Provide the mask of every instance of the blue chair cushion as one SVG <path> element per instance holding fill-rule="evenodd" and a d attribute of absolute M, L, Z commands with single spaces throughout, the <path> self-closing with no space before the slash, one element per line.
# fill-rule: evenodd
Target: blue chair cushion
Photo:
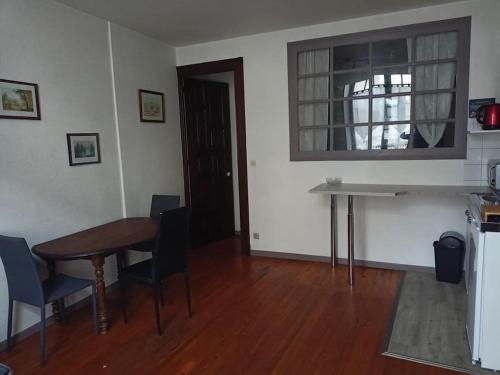
<path fill-rule="evenodd" d="M 63 274 L 59 274 L 44 281 L 42 285 L 43 287 L 46 303 L 53 302 L 78 291 L 91 286 L 95 284 L 93 280 L 84 279 L 72 277 Z"/>
<path fill-rule="evenodd" d="M 0 375 L 8 375 L 12 374 L 12 373 L 9 367 L 5 366 L 7 365 L 0 364 Z"/>

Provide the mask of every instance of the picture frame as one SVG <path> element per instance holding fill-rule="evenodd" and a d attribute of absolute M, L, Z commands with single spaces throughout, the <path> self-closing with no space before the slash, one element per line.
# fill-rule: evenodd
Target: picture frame
<path fill-rule="evenodd" d="M 99 133 L 67 133 L 67 140 L 69 163 L 70 166 L 75 166 L 101 163 L 101 158 L 99 137 Z"/>
<path fill-rule="evenodd" d="M 482 98 L 480 99 L 470 99 L 469 102 L 469 118 L 474 118 L 475 120 L 477 111 L 481 106 L 491 104 L 495 104 L 495 98 Z"/>
<path fill-rule="evenodd" d="M 164 95 L 163 93 L 154 91 L 139 89 L 138 93 L 139 95 L 140 119 L 141 122 L 159 123 L 165 123 L 165 110 Z"/>
<path fill-rule="evenodd" d="M 41 120 L 40 109 L 38 86 L 38 84 L 19 81 L 0 79 L 0 119 L 38 120 Z"/>

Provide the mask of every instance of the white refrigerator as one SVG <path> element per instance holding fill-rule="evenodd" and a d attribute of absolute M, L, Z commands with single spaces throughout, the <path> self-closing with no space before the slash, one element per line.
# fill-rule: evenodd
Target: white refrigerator
<path fill-rule="evenodd" d="M 500 232 L 481 232 L 478 212 L 469 208 L 470 215 L 468 219 L 466 273 L 466 282 L 468 297 L 467 333 L 473 362 L 479 364 L 484 368 L 496 370 L 500 370 Z"/>

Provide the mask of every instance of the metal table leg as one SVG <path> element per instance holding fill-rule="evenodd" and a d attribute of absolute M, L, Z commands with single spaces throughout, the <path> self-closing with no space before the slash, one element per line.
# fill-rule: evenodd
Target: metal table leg
<path fill-rule="evenodd" d="M 336 199 L 336 195 L 331 195 L 331 213 L 330 211 L 331 217 L 331 266 L 334 267 L 337 265 L 337 216 Z"/>
<path fill-rule="evenodd" d="M 353 271 L 354 255 L 354 224 L 353 201 L 353 196 L 348 194 L 348 257 L 349 279 L 349 285 L 354 285 L 354 275 Z"/>

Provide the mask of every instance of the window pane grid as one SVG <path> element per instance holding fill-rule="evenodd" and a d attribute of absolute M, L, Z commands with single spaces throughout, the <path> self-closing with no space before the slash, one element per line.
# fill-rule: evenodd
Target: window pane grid
<path fill-rule="evenodd" d="M 412 126 L 412 142 L 413 148 L 447 148 L 454 147 L 455 129 L 455 123 L 446 121 L 438 122 L 431 121 L 427 123 L 417 123 Z"/>
<path fill-rule="evenodd" d="M 410 127 L 410 133 L 408 143 L 410 148 L 412 147 L 414 140 L 414 136 L 415 124 L 413 121 L 415 118 L 415 89 L 416 85 L 415 78 L 415 74 L 416 68 L 414 64 L 417 59 L 416 54 L 417 56 L 417 51 L 416 44 L 417 46 L 416 38 L 419 36 L 413 36 L 412 51 L 411 55 L 412 55 L 411 77 L 412 83 L 410 87 L 410 93 L 412 100 L 411 99 L 410 120 L 411 118 Z"/>
<path fill-rule="evenodd" d="M 330 119 L 329 106 L 329 102 L 325 102 L 317 104 L 302 104 L 298 105 L 297 119 L 299 127 L 309 127 L 319 125 L 328 125 L 331 123 Z"/>
<path fill-rule="evenodd" d="M 401 125 L 405 124 L 416 125 L 426 124 L 445 123 L 451 124 L 455 123 L 455 119 L 436 119 L 438 120 L 431 119 L 433 120 L 409 121 L 385 122 L 370 123 L 363 123 L 336 125 L 316 125 L 304 127 L 301 128 L 300 131 L 305 130 L 331 129 L 342 127 L 349 127 L 370 126 L 374 126 L 397 125 Z"/>
<path fill-rule="evenodd" d="M 421 91 L 444 90 L 454 90 L 456 86 L 457 63 L 453 62 L 454 63 L 431 64 L 419 65 L 414 67 L 415 85 L 415 90 L 421 92 Z"/>
<path fill-rule="evenodd" d="M 464 121 L 455 119 L 458 105 L 463 106 L 463 84 L 457 83 L 463 67 L 463 53 L 458 51 L 459 33 L 455 31 L 449 32 L 435 31 L 427 34 L 416 33 L 367 41 L 347 43 L 332 44 L 328 47 L 320 47 L 307 50 L 299 50 L 298 54 L 308 51 L 315 60 L 317 51 L 327 51 L 328 56 L 321 55 L 320 71 L 315 61 L 307 63 L 315 68 L 296 71 L 297 85 L 300 79 L 312 79 L 307 89 L 302 91 L 301 100 L 296 96 L 296 105 L 327 105 L 319 112 L 320 120 L 316 118 L 318 114 L 315 110 L 312 123 L 297 129 L 310 142 L 308 151 L 343 152 L 357 150 L 402 150 L 408 148 L 422 149 L 421 154 L 425 153 L 424 148 L 456 147 L 454 140 L 460 137 L 449 133 L 456 128 L 456 122 L 462 126 Z M 379 75 L 378 83 L 373 74 Z"/>
<path fill-rule="evenodd" d="M 297 75 L 313 75 L 317 73 L 329 73 L 329 63 L 330 57 L 328 48 L 323 48 L 321 49 L 316 49 L 304 51 L 300 51 L 297 56 L 297 68 L 298 66 Z M 327 62 L 325 59 L 326 57 L 328 60 Z"/>
<path fill-rule="evenodd" d="M 457 46 L 458 34 L 456 31 L 451 31 L 447 32 L 433 33 L 416 36 L 416 61 L 435 59 L 456 58 L 458 50 Z"/>
<path fill-rule="evenodd" d="M 332 94 L 333 99 L 348 98 L 367 97 L 370 89 L 370 84 L 369 69 L 364 71 L 357 72 L 351 73 L 347 73 L 339 75 L 334 75 L 332 78 L 333 83 Z"/>
<path fill-rule="evenodd" d="M 411 96 L 420 95 L 435 94 L 450 93 L 452 94 L 458 92 L 455 88 L 453 89 L 445 89 L 427 90 L 423 90 L 411 92 L 392 93 L 386 94 L 375 94 L 371 95 L 372 99 L 393 97 L 402 96 Z M 369 99 L 368 95 L 364 96 L 352 96 L 333 98 L 327 100 L 325 99 L 296 100 L 298 105 L 309 104 L 318 104 L 332 102 L 344 101 L 362 99 Z"/>
<path fill-rule="evenodd" d="M 424 65 L 428 64 L 432 64 L 451 63 L 459 61 L 455 58 L 443 58 L 445 59 L 426 60 L 415 61 L 411 64 L 414 66 Z"/>
<path fill-rule="evenodd" d="M 332 76 L 334 74 L 330 71 L 328 72 L 313 73 L 303 74 L 299 74 L 298 73 L 297 78 L 301 79 L 304 78 L 312 78 L 328 76 Z M 434 63 L 436 62 L 431 62 Z"/>
<path fill-rule="evenodd" d="M 369 70 L 368 65 L 358 68 L 348 69 L 344 69 L 334 70 L 330 72 L 330 74 L 335 75 L 339 75 L 349 73 L 365 72 Z"/>
<path fill-rule="evenodd" d="M 456 119 L 454 118 L 442 118 L 438 119 L 427 119 L 417 120 L 417 119 L 410 121 L 415 124 L 430 123 L 447 122 L 447 123 L 456 122 Z"/>
<path fill-rule="evenodd" d="M 313 151 L 316 150 L 316 139 L 315 132 L 317 131 L 313 130 L 312 133 L 313 137 L 312 135 L 312 142 L 313 146 L 312 149 Z"/>
<path fill-rule="evenodd" d="M 428 121 L 424 123 L 416 122 L 385 123 L 363 124 L 352 124 L 344 126 L 314 126 L 303 128 L 299 131 L 301 135 L 301 141 L 307 143 L 303 151 L 345 151 L 345 149 L 333 149 L 334 145 L 339 143 L 339 135 L 345 143 L 345 135 L 349 138 L 349 142 L 348 149 L 363 150 L 398 149 L 406 149 L 414 147 L 414 137 L 417 132 L 421 133 L 428 129 L 427 136 L 432 138 L 432 135 L 439 131 L 444 132 L 444 128 L 449 127 L 453 128 L 455 125 L 453 121 Z M 372 144 L 367 143 L 367 137 L 372 139 Z M 445 145 L 439 147 L 448 147 L 445 139 Z M 438 136 L 437 140 L 441 140 L 442 136 Z M 376 141 L 373 137 L 376 132 Z M 423 146 L 415 146 L 418 148 Z"/>
<path fill-rule="evenodd" d="M 375 67 L 378 71 L 378 69 L 394 68 L 410 66 L 417 66 L 422 65 L 435 64 L 450 63 L 457 62 L 457 58 L 448 58 L 446 59 L 427 60 L 408 62 L 410 63 L 386 64 L 382 64 Z M 349 69 L 331 70 L 331 69 L 327 72 L 305 73 L 298 73 L 297 76 L 299 78 L 313 78 L 318 76 L 331 75 L 336 75 L 348 73 L 353 73 L 367 71 L 368 69 L 368 65 L 358 68 Z"/>
<path fill-rule="evenodd" d="M 411 124 L 407 123 L 394 125 L 396 124 L 388 124 L 374 125 L 372 128 L 373 145 L 371 150 L 394 150 L 411 148 L 411 144 L 409 140 L 411 133 Z"/>
<path fill-rule="evenodd" d="M 339 45 L 333 46 L 333 70 L 336 71 L 351 69 L 357 69 L 363 67 L 367 67 L 369 64 L 369 42 L 354 43 L 343 45 Z"/>
<path fill-rule="evenodd" d="M 404 63 L 400 63 L 386 64 L 377 65 L 373 67 L 377 70 L 380 70 L 389 68 L 393 68 L 406 67 L 414 65 L 414 63 L 412 62 L 408 62 Z M 432 62 L 435 63 L 434 59 Z"/>
<path fill-rule="evenodd" d="M 369 75 L 370 79 L 369 84 L 370 82 L 368 93 L 369 97 L 368 104 L 368 120 L 369 124 L 368 129 L 368 150 L 372 150 L 372 132 L 373 112 L 373 83 L 374 85 L 373 78 L 373 42 L 369 42 Z"/>
<path fill-rule="evenodd" d="M 332 128 L 331 132 L 333 133 L 333 142 L 331 148 L 334 151 L 369 151 L 368 140 L 370 128 L 367 126 L 351 126 L 349 127 L 338 127 Z"/>
<path fill-rule="evenodd" d="M 385 125 L 391 125 L 408 124 L 408 123 L 412 124 L 416 124 L 431 123 L 429 122 L 435 123 L 444 122 L 451 123 L 456 121 L 456 119 L 452 118 L 448 118 L 444 119 L 433 119 L 417 120 L 413 120 L 389 121 L 373 122 L 370 124 L 374 126 Z M 363 125 L 367 125 L 365 124 L 352 124 L 350 125 L 341 125 L 344 126 L 350 126 Z"/>
<path fill-rule="evenodd" d="M 319 82 L 315 79 L 307 83 L 303 83 L 303 87 L 308 87 L 302 90 L 302 97 L 328 96 L 328 100 L 322 99 L 304 99 L 296 101 L 300 107 L 307 104 L 323 104 L 330 103 L 328 113 L 322 116 L 323 120 L 326 116 L 327 121 L 322 121 L 318 124 L 316 120 L 317 111 L 314 108 L 312 116 L 313 120 L 306 123 L 299 121 L 299 126 L 325 125 L 342 126 L 360 125 L 365 124 L 369 126 L 369 145 L 371 148 L 371 143 L 372 125 L 376 125 L 390 121 L 390 123 L 399 124 L 410 121 L 416 121 L 415 113 L 416 109 L 415 100 L 416 95 L 420 95 L 420 103 L 425 99 L 430 100 L 428 96 L 424 97 L 423 95 L 429 95 L 447 93 L 456 93 L 456 88 L 428 90 L 417 90 L 416 73 L 416 68 L 413 63 L 417 55 L 415 50 L 416 44 L 413 38 L 407 38 L 408 43 L 413 50 L 409 53 L 409 64 L 398 64 L 382 65 L 382 68 L 375 68 L 380 72 L 386 66 L 404 68 L 408 67 L 411 77 L 410 82 L 403 82 L 402 72 L 399 81 L 390 76 L 390 86 L 409 86 L 411 92 L 391 92 L 384 94 L 374 94 L 372 89 L 375 85 L 374 79 L 373 52 L 373 42 L 368 43 L 368 67 L 364 66 L 360 68 L 352 69 L 345 69 L 334 72 L 332 72 L 335 62 L 333 58 L 334 54 L 334 47 L 329 49 L 329 75 L 336 74 L 334 75 L 340 77 L 344 74 L 344 79 L 336 83 L 333 79 L 329 79 L 328 82 Z M 357 111 L 353 104 L 363 104 L 355 100 L 361 97 L 366 97 L 368 106 L 367 120 L 363 121 L 364 117 L 355 119 L 356 115 L 350 111 Z M 378 100 L 378 106 L 383 112 L 390 111 L 386 114 L 378 114 L 379 121 L 374 120 L 374 100 Z M 405 110 L 399 106 L 406 102 L 410 107 L 410 114 L 404 115 L 404 119 L 397 113 Z M 346 86 L 344 92 L 355 94 L 357 91 L 359 95 L 352 95 L 335 97 L 336 84 L 337 86 L 337 95 L 341 95 L 342 85 Z M 318 78 L 325 77 L 325 73 L 318 73 L 316 74 L 302 75 L 301 78 L 304 76 Z M 396 102 L 396 107 L 391 109 L 392 104 L 387 104 L 395 101 L 394 100 L 399 97 L 406 97 L 406 100 Z M 424 118 L 421 116 L 421 122 L 428 120 L 436 120 L 431 117 L 426 118 L 424 113 Z M 320 83 L 323 85 L 326 83 L 328 87 L 322 87 L 319 91 L 316 86 Z M 354 73 L 359 74 L 354 76 L 345 76 L 346 72 Z M 369 79 L 361 79 L 366 77 L 359 75 L 367 72 Z M 395 120 L 391 121 L 390 115 L 394 118 L 396 114 Z M 436 60 L 431 60 L 434 67 Z M 363 87 L 357 84 L 364 82 Z M 352 108 L 345 107 L 347 103 Z M 348 113 L 342 113 L 338 111 L 347 111 Z M 315 66 L 314 59 L 311 65 Z M 384 116 L 383 122 L 381 117 L 379 116 Z M 355 81 L 360 78 L 360 82 Z M 340 103 L 336 107 L 335 103 Z M 410 101 L 408 98 L 414 98 Z"/>
<path fill-rule="evenodd" d="M 327 151 L 334 151 L 334 134 L 332 127 L 334 112 L 334 104 L 333 100 L 330 100 L 329 110 L 330 114 L 329 123 L 330 127 L 329 132 L 329 150 Z M 330 91 L 331 92 L 333 97 L 334 87 L 334 79 L 333 75 L 334 69 L 334 48 L 333 45 L 330 49 L 330 62 L 329 71 L 332 76 L 330 80 Z"/>
<path fill-rule="evenodd" d="M 297 100 L 297 104 L 299 105 L 312 104 L 321 104 L 325 103 L 325 104 L 330 102 L 333 100 L 317 99 L 312 99 L 310 100 Z"/>

